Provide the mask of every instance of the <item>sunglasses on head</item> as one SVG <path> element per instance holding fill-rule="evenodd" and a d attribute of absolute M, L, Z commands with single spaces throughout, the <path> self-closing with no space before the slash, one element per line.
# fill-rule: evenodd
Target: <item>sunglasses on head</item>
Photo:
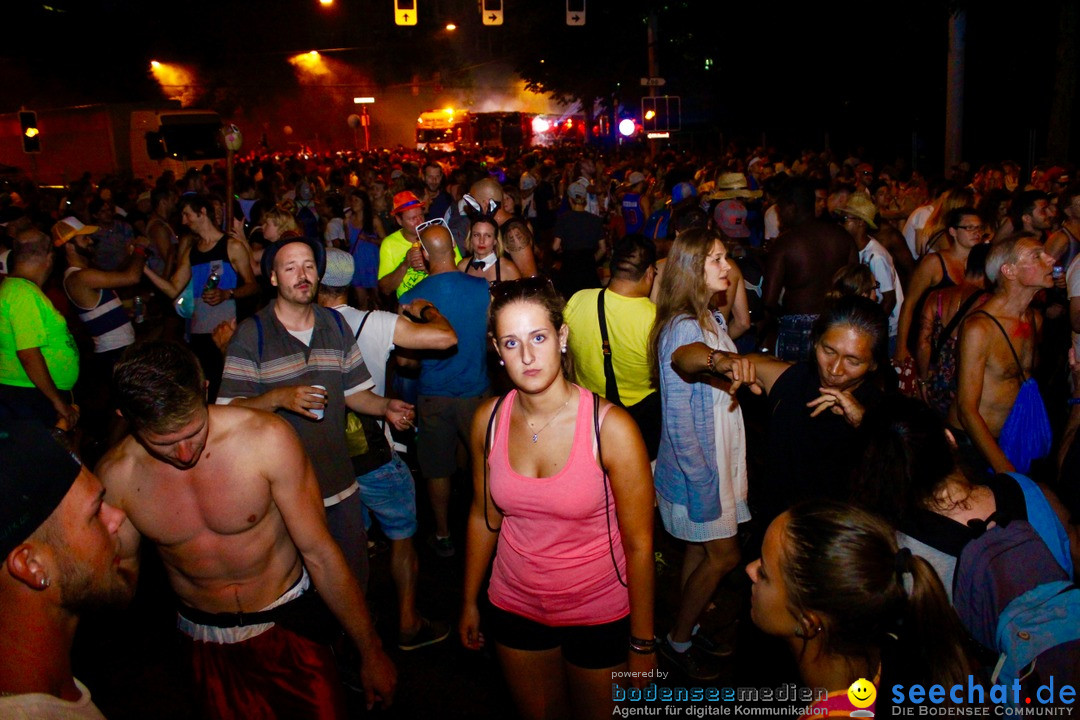
<path fill-rule="evenodd" d="M 504 281 L 491 286 L 491 293 L 494 300 L 504 300 L 514 296 L 527 297 L 549 291 L 553 293 L 557 293 L 551 280 L 544 276 L 532 276 L 513 280 Z"/>
<path fill-rule="evenodd" d="M 417 238 L 426 251 L 427 250 L 426 245 L 424 245 L 421 235 L 424 230 L 436 226 L 441 226 L 445 228 L 449 231 L 448 225 L 445 219 L 441 217 L 439 217 L 420 223 L 416 228 Z"/>

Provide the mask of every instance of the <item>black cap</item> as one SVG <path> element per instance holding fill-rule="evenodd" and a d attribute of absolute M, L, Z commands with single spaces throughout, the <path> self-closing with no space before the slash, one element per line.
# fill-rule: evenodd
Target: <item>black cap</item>
<path fill-rule="evenodd" d="M 319 277 L 321 279 L 325 272 L 326 261 L 325 256 L 325 250 L 322 243 L 302 235 L 286 234 L 277 241 L 269 244 L 264 250 L 261 262 L 261 273 L 268 281 L 273 270 L 274 259 L 281 248 L 291 243 L 298 242 L 308 245 L 313 252 Z"/>
<path fill-rule="evenodd" d="M 81 463 L 54 438 L 49 428 L 36 421 L 13 420 L 0 422 L 0 558 L 6 558 L 11 551 L 37 530 L 60 504 L 81 471 Z"/>

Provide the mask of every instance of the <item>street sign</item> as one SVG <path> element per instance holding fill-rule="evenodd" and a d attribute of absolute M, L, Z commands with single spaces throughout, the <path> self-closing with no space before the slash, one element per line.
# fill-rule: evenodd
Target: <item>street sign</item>
<path fill-rule="evenodd" d="M 566 24 L 570 26 L 585 26 L 586 18 L 585 12 L 586 8 L 586 0 L 566 0 Z"/>
<path fill-rule="evenodd" d="M 482 23 L 486 26 L 501 26 L 503 23 L 503 0 L 480 0 Z"/>
<path fill-rule="evenodd" d="M 660 87 L 666 84 L 665 78 L 659 77 L 644 77 L 639 80 L 642 87 Z"/>
<path fill-rule="evenodd" d="M 415 26 L 417 22 L 416 0 L 394 0 L 395 6 L 395 24 L 401 26 Z"/>

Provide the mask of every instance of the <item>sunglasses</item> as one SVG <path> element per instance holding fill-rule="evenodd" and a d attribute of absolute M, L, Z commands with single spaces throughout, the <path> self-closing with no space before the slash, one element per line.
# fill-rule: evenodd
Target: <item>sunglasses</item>
<path fill-rule="evenodd" d="M 426 251 L 427 250 L 426 245 L 425 246 L 421 237 L 420 237 L 423 231 L 434 226 L 441 226 L 450 230 L 445 219 L 441 217 L 438 217 L 421 223 L 416 228 L 417 238 Z"/>
<path fill-rule="evenodd" d="M 513 298 L 526 298 L 545 293 L 557 294 L 552 281 L 544 276 L 534 276 L 513 280 L 509 280 L 494 284 L 490 288 L 493 300 L 503 301 Z"/>

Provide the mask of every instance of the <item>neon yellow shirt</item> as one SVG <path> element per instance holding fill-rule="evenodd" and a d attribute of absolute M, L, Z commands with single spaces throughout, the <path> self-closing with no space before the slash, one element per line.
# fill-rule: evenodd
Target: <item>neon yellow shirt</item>
<path fill-rule="evenodd" d="M 0 384 L 22 387 L 34 387 L 17 356 L 17 351 L 39 347 L 57 390 L 67 391 L 73 387 L 79 375 L 79 351 L 65 319 L 36 284 L 23 278 L 9 277 L 0 282 Z"/>
<path fill-rule="evenodd" d="M 649 335 L 655 320 L 656 306 L 649 298 L 630 298 L 609 291 L 604 294 L 606 318 L 614 371 L 621 402 L 627 406 L 636 404 L 656 389 L 651 383 L 648 350 Z M 563 316 L 570 330 L 568 343 L 573 355 L 578 383 L 603 396 L 606 390 L 601 338 L 597 310 L 597 296 L 600 289 L 587 289 L 575 293 L 568 302 Z"/>

